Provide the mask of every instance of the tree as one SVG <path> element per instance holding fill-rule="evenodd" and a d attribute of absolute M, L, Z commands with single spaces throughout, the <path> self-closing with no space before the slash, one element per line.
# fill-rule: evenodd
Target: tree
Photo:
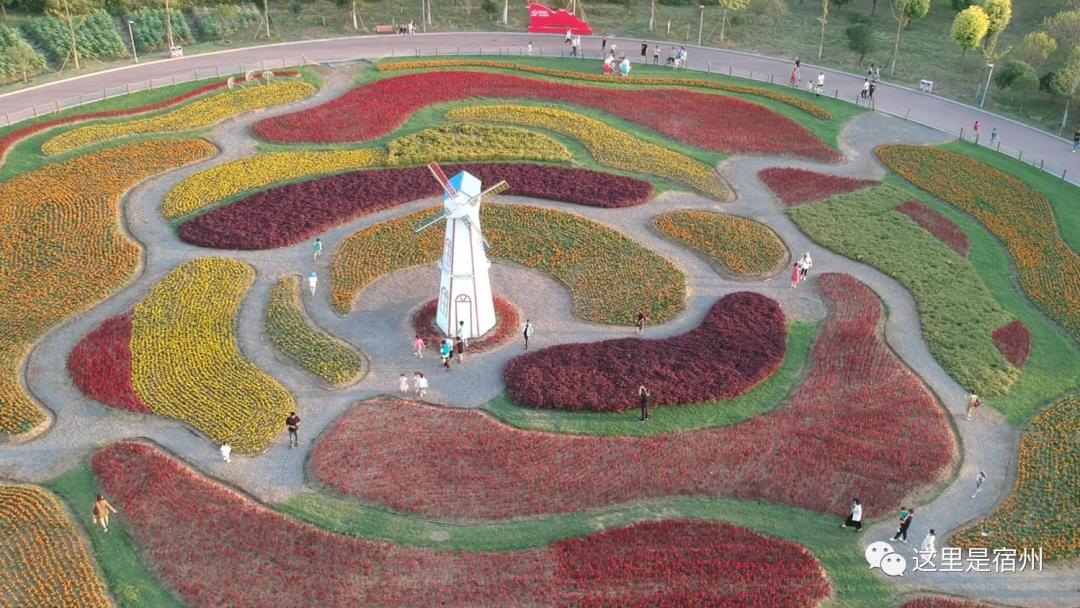
<path fill-rule="evenodd" d="M 923 18 L 929 11 L 932 0 L 892 0 L 890 7 L 894 18 L 897 22 L 897 27 L 893 53 L 891 61 L 890 71 L 890 75 L 894 75 L 898 54 L 901 35 L 902 30 L 908 27 L 912 19 L 916 19 Z"/>
<path fill-rule="evenodd" d="M 22 74 L 23 83 L 27 82 L 29 72 L 41 70 L 45 65 L 44 59 L 28 44 L 24 41 L 20 39 L 5 50 L 4 57 L 11 69 Z"/>
<path fill-rule="evenodd" d="M 482 0 L 481 8 L 484 12 L 488 14 L 490 20 L 494 20 L 495 15 L 498 11 L 498 6 L 494 0 Z"/>
<path fill-rule="evenodd" d="M 1033 67 L 1029 64 L 1023 61 L 1015 59 L 1010 59 L 1001 63 L 994 75 L 994 84 L 1001 89 L 1008 89 L 1018 95 L 1028 90 L 1035 89 L 1039 83 L 1038 77 Z"/>
<path fill-rule="evenodd" d="M 1043 30 L 1058 43 L 1058 47 L 1062 49 L 1071 49 L 1080 45 L 1080 9 L 1076 10 L 1063 11 L 1045 19 L 1042 26 Z"/>
<path fill-rule="evenodd" d="M 62 18 L 67 22 L 70 42 L 70 51 L 76 71 L 80 68 L 76 37 L 76 31 L 73 16 L 81 16 L 98 7 L 90 0 L 46 0 L 43 7 L 46 14 Z"/>
<path fill-rule="evenodd" d="M 828 10 L 829 0 L 822 0 L 822 13 L 818 20 L 820 21 L 821 26 L 818 59 L 821 59 L 823 55 L 823 49 Z"/>
<path fill-rule="evenodd" d="M 959 12 L 963 10 L 972 5 L 972 0 L 951 0 L 951 7 L 954 11 Z"/>
<path fill-rule="evenodd" d="M 744 10 L 748 5 L 750 0 L 719 0 L 719 2 L 722 7 L 722 13 L 720 39 L 722 43 L 725 39 L 725 34 L 727 15 L 729 10 Z"/>
<path fill-rule="evenodd" d="M 1024 37 L 1021 52 L 1022 58 L 1035 68 L 1041 68 L 1048 58 L 1054 53 L 1057 48 L 1057 42 L 1045 32 L 1039 31 L 1034 32 L 1030 32 Z"/>
<path fill-rule="evenodd" d="M 335 0 L 335 4 L 339 7 L 343 7 L 350 4 L 352 22 L 354 30 L 359 30 L 357 7 L 357 0 Z"/>
<path fill-rule="evenodd" d="M 1055 93 L 1066 95 L 1066 104 L 1061 124 L 1058 132 L 1059 136 L 1066 126 L 1071 102 L 1076 94 L 1080 79 L 1080 47 L 1073 47 L 1063 65 L 1055 72 L 1051 82 L 1051 88 Z"/>
<path fill-rule="evenodd" d="M 865 56 L 873 51 L 873 39 L 871 27 L 864 23 L 857 23 L 847 28 L 845 32 L 847 39 L 848 48 L 858 55 L 858 61 L 861 65 Z"/>
<path fill-rule="evenodd" d="M 962 56 L 968 50 L 973 50 L 977 48 L 985 36 L 989 28 L 989 18 L 981 6 L 973 5 L 957 14 L 951 27 L 950 36 L 962 50 Z"/>
<path fill-rule="evenodd" d="M 983 7 L 989 20 L 988 35 L 984 42 L 984 53 L 988 61 L 993 62 L 996 58 L 995 53 L 998 37 L 1007 26 L 1011 20 L 1012 14 L 1012 0 L 985 0 Z"/>

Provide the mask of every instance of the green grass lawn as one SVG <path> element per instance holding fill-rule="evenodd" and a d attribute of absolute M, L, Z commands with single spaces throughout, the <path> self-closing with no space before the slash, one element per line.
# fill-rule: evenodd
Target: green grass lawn
<path fill-rule="evenodd" d="M 606 435 L 649 436 L 738 424 L 748 419 L 768 413 L 785 402 L 800 378 L 807 361 L 817 328 L 816 324 L 792 322 L 788 326 L 788 339 L 786 355 L 782 366 L 774 375 L 747 393 L 732 399 L 685 405 L 652 408 L 648 423 L 642 423 L 636 410 L 615 413 L 559 411 L 531 408 L 517 404 L 505 396 L 497 397 L 485 404 L 483 409 L 502 422 L 522 429 L 586 435 Z"/>

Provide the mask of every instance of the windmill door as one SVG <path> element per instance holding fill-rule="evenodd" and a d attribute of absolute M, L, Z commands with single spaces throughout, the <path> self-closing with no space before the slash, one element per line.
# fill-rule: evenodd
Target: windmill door
<path fill-rule="evenodd" d="M 469 296 L 462 294 L 455 298 L 455 319 L 460 327 L 462 328 L 461 333 L 464 338 L 468 338 L 475 337 L 473 333 L 474 321 L 472 314 L 473 309 L 471 299 Z"/>

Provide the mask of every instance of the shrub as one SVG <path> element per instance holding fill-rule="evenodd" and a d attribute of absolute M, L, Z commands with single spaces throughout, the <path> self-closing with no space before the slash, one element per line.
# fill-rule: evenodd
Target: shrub
<path fill-rule="evenodd" d="M 127 50 L 111 17 L 102 10 L 94 10 L 77 20 L 76 43 L 80 59 L 89 59 L 106 60 L 126 55 Z M 65 21 L 56 17 L 47 16 L 30 19 L 22 28 L 28 40 L 41 50 L 49 61 L 56 65 L 63 64 L 70 56 L 70 35 Z"/>
<path fill-rule="evenodd" d="M 715 303 L 699 327 L 681 335 L 664 339 L 623 338 L 595 342 L 558 345 L 515 357 L 506 364 L 504 374 L 508 395 L 516 401 L 532 407 L 565 410 L 606 411 L 624 411 L 638 406 L 638 386 L 644 385 L 651 391 L 655 405 L 677 405 L 732 398 L 748 391 L 776 372 L 783 361 L 787 336 L 784 315 L 776 301 L 752 292 L 739 292 L 725 296 Z"/>
<path fill-rule="evenodd" d="M 136 46 L 140 52 L 162 48 L 167 45 L 164 9 L 144 8 L 128 14 L 124 17 L 133 22 L 132 31 Z M 174 42 L 193 42 L 192 33 L 184 16 L 179 11 L 171 10 L 170 15 Z"/>
<path fill-rule="evenodd" d="M 25 81 L 28 77 L 36 74 L 44 70 L 46 66 L 45 58 L 29 45 L 16 30 L 11 28 L 6 25 L 0 24 L 0 80 L 21 79 Z"/>
<path fill-rule="evenodd" d="M 821 200 L 831 196 L 856 191 L 876 185 L 877 181 L 850 178 L 824 174 L 808 170 L 788 168 L 768 168 L 758 172 L 758 176 L 787 207 L 795 207 L 810 202 Z"/>
<path fill-rule="evenodd" d="M 200 41 L 226 41 L 230 35 L 255 23 L 261 19 L 261 13 L 254 5 L 250 4 L 233 5 L 229 4 L 222 4 L 207 8 L 197 8 L 193 10 L 193 19 L 196 29 L 196 34 Z"/>

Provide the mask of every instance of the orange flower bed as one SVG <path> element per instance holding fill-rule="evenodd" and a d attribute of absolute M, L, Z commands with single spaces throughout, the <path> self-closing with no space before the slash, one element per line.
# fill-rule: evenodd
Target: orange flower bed
<path fill-rule="evenodd" d="M 902 177 L 931 194 L 971 215 L 1004 243 L 1015 261 L 1020 284 L 1029 297 L 1069 331 L 1074 338 L 1080 338 L 1080 257 L 1060 238 L 1050 202 L 1040 193 L 1021 181 L 978 161 L 960 154 L 934 147 L 906 145 L 892 145 L 877 148 L 876 153 L 880 160 Z"/>
<path fill-rule="evenodd" d="M 98 576 L 88 548 L 61 504 L 52 494 L 34 486 L 20 485 L 0 485 L 0 573 L 0 605 L 24 608 L 107 608 L 113 605 L 102 582 Z"/>
<path fill-rule="evenodd" d="M 0 269 L 0 301 L 5 302 L 0 315 L 0 371 L 0 433 L 23 433 L 47 422 L 46 413 L 26 394 L 19 381 L 21 363 L 31 345 L 58 323 L 98 302 L 128 282 L 140 264 L 140 248 L 118 229 L 120 197 L 138 182 L 156 174 L 214 155 L 216 148 L 202 140 L 158 140 L 125 145 L 39 168 L 0 185 Z"/>

